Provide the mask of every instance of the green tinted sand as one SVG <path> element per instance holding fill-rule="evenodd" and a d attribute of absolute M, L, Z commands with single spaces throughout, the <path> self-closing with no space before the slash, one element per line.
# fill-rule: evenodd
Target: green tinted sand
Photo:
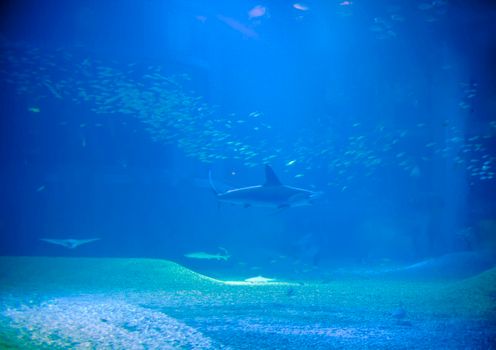
<path fill-rule="evenodd" d="M 31 288 L 56 291 L 70 289 L 81 291 L 91 291 L 98 290 L 102 291 L 119 290 L 163 290 L 187 288 L 198 288 L 217 283 L 215 280 L 194 272 L 171 261 L 152 259 L 91 258 L 16 257 L 0 257 L 0 283 L 3 289 L 14 288 Z"/>
<path fill-rule="evenodd" d="M 307 282 L 300 284 L 229 284 L 201 275 L 170 261 L 147 259 L 123 259 L 4 257 L 0 261 L 0 295 L 2 302 L 0 313 L 0 347 L 35 348 L 130 348 L 134 349 L 203 348 L 288 348 L 301 349 L 338 347 L 346 349 L 361 348 L 491 348 L 496 335 L 495 322 L 496 268 L 464 281 L 391 281 L 375 279 L 357 279 Z"/>

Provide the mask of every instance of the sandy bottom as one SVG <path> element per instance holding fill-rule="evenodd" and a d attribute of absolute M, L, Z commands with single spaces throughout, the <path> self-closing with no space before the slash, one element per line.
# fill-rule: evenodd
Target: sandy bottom
<path fill-rule="evenodd" d="M 469 279 L 449 282 L 364 279 L 347 279 L 286 284 L 228 284 L 201 275 L 169 261 L 144 259 L 39 258 L 0 257 L 0 349 L 368 349 L 496 349 L 496 269 Z"/>

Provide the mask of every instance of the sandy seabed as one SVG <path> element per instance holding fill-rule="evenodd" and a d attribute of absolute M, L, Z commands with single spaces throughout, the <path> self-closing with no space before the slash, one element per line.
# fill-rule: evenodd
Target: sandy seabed
<path fill-rule="evenodd" d="M 0 349 L 496 349 L 496 269 L 490 270 L 472 278 L 456 281 L 419 281 L 359 278 L 286 284 L 228 284 L 196 273 L 170 261 L 146 259 L 51 258 L 36 257 L 0 257 Z"/>

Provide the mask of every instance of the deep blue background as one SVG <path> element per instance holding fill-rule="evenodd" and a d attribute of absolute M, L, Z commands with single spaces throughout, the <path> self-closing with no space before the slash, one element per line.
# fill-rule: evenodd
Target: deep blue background
<path fill-rule="evenodd" d="M 310 233 L 312 245 L 318 246 L 318 262 L 340 258 L 356 261 L 385 258 L 412 260 L 457 250 L 474 249 L 485 243 L 478 232 L 469 242 L 457 233 L 468 227 L 477 232 L 480 220 L 495 220 L 494 180 L 481 181 L 468 176 L 466 169 L 455 168 L 450 156 L 423 166 L 420 176 L 409 176 L 392 160 L 367 177 L 360 167 L 347 169 L 355 178 L 342 184 L 333 172 L 287 166 L 296 139 L 305 131 L 309 159 L 319 148 L 320 141 L 332 137 L 325 132 L 332 128 L 337 145 L 349 136 L 367 135 L 380 124 L 394 130 L 408 130 L 416 142 L 405 142 L 398 147 L 420 159 L 423 155 L 417 144 L 448 138 L 446 119 L 468 135 L 493 133 L 487 142 L 493 155 L 494 131 L 487 130 L 487 122 L 494 120 L 495 72 L 495 7 L 488 2 L 448 2 L 432 23 L 417 2 L 353 2 L 348 6 L 338 1 L 317 1 L 309 3 L 309 12 L 299 12 L 285 1 L 50 1 L 9 1 L 2 4 L 1 36 L 10 42 L 22 42 L 47 51 L 77 46 L 80 57 L 111 62 L 163 65 L 168 73 L 188 73 L 192 78 L 189 89 L 226 115 L 261 111 L 272 128 L 272 136 L 284 141 L 287 158 L 275 158 L 272 164 L 284 183 L 325 191 L 324 199 L 313 207 L 291 209 L 277 213 L 255 208 L 217 207 L 216 200 L 204 185 L 209 168 L 217 179 L 236 187 L 263 182 L 263 167 L 247 168 L 232 159 L 206 164 L 187 156 L 173 144 L 154 142 L 137 119 L 110 119 L 92 113 L 88 107 L 53 99 L 40 102 L 40 113 L 29 113 L 30 97 L 17 94 L 9 83 L 1 81 L 1 117 L 0 254 L 33 255 L 141 256 L 180 259 L 184 253 L 197 250 L 216 251 L 218 246 L 226 247 L 235 256 L 252 259 L 280 254 L 299 256 L 299 240 Z M 62 238 L 102 237 L 102 241 L 70 251 L 38 241 L 41 237 Z M 463 97 L 460 87 L 461 83 L 478 85 L 474 106 L 465 111 L 458 107 Z M 371 27 L 386 21 L 395 35 L 382 40 Z M 256 5 L 266 6 L 268 14 L 258 19 L 250 19 L 247 12 Z M 226 22 L 227 18 L 248 28 L 247 34 Z M 405 21 L 392 20 L 392 15 L 401 16 Z M 101 123 L 102 127 L 79 127 Z M 414 127 L 425 122 L 426 128 Z"/>

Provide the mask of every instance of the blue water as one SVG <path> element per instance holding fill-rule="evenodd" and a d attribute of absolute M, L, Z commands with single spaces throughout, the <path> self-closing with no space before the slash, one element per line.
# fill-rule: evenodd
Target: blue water
<path fill-rule="evenodd" d="M 295 281 L 328 281 L 338 276 L 368 276 L 392 271 L 406 277 L 462 279 L 473 277 L 496 265 L 496 152 L 495 58 L 496 40 L 496 6 L 490 1 L 306 1 L 130 1 L 58 1 L 40 2 L 8 0 L 1 4 L 0 39 L 0 169 L 0 256 L 155 258 L 169 260 L 213 277 L 244 279 L 259 276 Z M 319 193 L 319 197 L 302 207 L 289 202 L 276 202 L 274 208 L 260 208 L 247 202 L 236 205 L 220 202 L 211 189 L 209 173 L 218 192 L 263 184 L 265 164 L 271 166 L 282 184 Z M 98 239 L 71 249 L 52 241 Z"/>

